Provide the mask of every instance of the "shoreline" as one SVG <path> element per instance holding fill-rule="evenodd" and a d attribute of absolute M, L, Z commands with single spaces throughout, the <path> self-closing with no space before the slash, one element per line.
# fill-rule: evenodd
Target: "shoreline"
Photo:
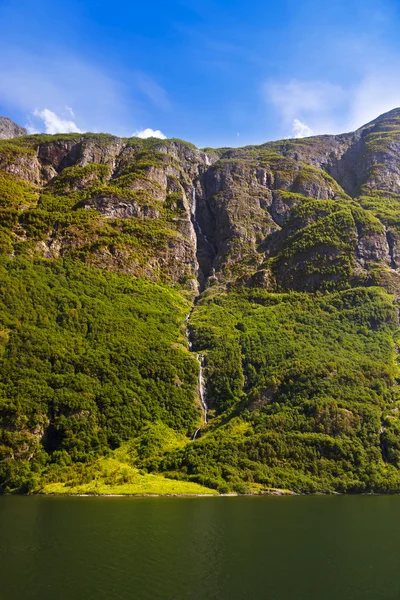
<path fill-rule="evenodd" d="M 276 489 L 276 490 L 257 492 L 251 492 L 242 494 L 234 492 L 228 493 L 192 493 L 183 494 L 175 493 L 159 494 L 145 493 L 141 494 L 129 493 L 124 494 L 120 493 L 113 494 L 109 493 L 41 493 L 41 492 L 22 494 L 17 494 L 9 493 L 3 495 L 5 496 L 18 496 L 33 497 L 37 496 L 46 497 L 92 497 L 115 498 L 121 498 L 125 497 L 136 498 L 145 498 L 149 497 L 156 498 L 194 498 L 198 497 L 203 498 L 234 497 L 245 497 L 268 496 L 282 497 L 285 496 L 295 496 L 304 495 L 288 490 L 282 490 Z M 331 494 L 322 494 L 325 495 L 333 495 Z"/>
<path fill-rule="evenodd" d="M 400 492 L 394 493 L 378 493 L 374 492 L 352 493 L 342 493 L 338 492 L 326 493 L 321 492 L 309 493 L 299 493 L 288 490 L 275 489 L 275 490 L 268 491 L 241 493 L 234 492 L 228 493 L 173 493 L 160 494 L 152 493 L 63 493 L 45 493 L 41 492 L 25 493 L 0 493 L 0 497 L 45 497 L 90 498 L 88 497 L 107 498 L 122 498 L 126 497 L 133 498 L 208 498 L 237 497 L 310 497 L 322 496 L 326 497 L 339 496 L 400 496 Z"/>

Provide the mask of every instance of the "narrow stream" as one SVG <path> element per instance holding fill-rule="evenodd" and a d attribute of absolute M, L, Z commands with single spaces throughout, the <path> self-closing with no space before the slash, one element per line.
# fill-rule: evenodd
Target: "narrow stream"
<path fill-rule="evenodd" d="M 199 392 L 201 404 L 203 411 L 204 425 L 208 424 L 207 423 L 207 419 L 208 407 L 206 400 L 206 390 L 204 377 L 203 373 L 204 367 L 204 355 L 197 354 L 197 359 L 199 363 Z M 194 434 L 192 440 L 195 440 L 197 436 L 201 429 L 202 428 L 198 428 Z"/>
<path fill-rule="evenodd" d="M 203 415 L 203 420 L 205 426 L 207 423 L 207 419 L 208 407 L 206 399 L 206 388 L 204 374 L 205 358 L 203 354 L 197 354 L 196 357 L 199 364 L 199 368 L 198 385 L 200 402 Z M 194 186 L 193 189 L 191 210 L 191 220 L 196 236 L 196 241 L 201 236 L 212 249 L 212 246 L 207 238 L 204 234 L 196 218 L 196 194 Z M 186 316 L 186 335 L 188 342 L 188 347 L 191 352 L 193 348 L 193 343 L 191 335 L 190 320 L 192 311 Z M 195 432 L 191 440 L 195 440 L 201 430 L 200 426 Z"/>
<path fill-rule="evenodd" d="M 208 407 L 206 399 L 206 387 L 204 375 L 205 358 L 203 354 L 197 354 L 196 357 L 199 364 L 198 386 L 200 402 L 202 410 L 203 416 L 203 420 L 205 426 L 207 422 Z M 191 313 L 189 313 L 186 318 L 186 335 L 188 342 L 188 347 L 190 351 L 192 351 L 193 345 L 191 334 L 191 330 L 189 325 Z M 200 426 L 195 432 L 191 440 L 195 440 L 201 430 Z"/>

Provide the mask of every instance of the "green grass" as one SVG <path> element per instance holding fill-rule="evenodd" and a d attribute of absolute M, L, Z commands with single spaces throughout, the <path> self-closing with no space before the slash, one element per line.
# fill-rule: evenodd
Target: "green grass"
<path fill-rule="evenodd" d="M 180 495 L 193 494 L 216 494 L 215 490 L 192 482 L 173 479 L 169 479 L 161 474 L 148 472 L 143 466 L 150 460 L 162 457 L 175 450 L 184 448 L 190 442 L 187 437 L 167 427 L 161 421 L 147 426 L 139 437 L 124 443 L 107 456 L 84 463 L 57 468 L 54 464 L 49 466 L 41 476 L 41 480 L 37 487 L 32 490 L 33 493 L 60 494 L 122 494 L 141 495 L 150 494 L 163 495 L 176 494 Z"/>
<path fill-rule="evenodd" d="M 169 479 L 159 474 L 140 473 L 138 469 L 112 458 L 100 459 L 96 465 L 96 472 L 90 474 L 91 480 L 87 483 L 75 483 L 73 479 L 62 483 L 48 483 L 34 490 L 35 493 L 54 494 L 60 495 L 67 494 L 128 495 L 216 495 L 217 491 L 192 482 Z"/>

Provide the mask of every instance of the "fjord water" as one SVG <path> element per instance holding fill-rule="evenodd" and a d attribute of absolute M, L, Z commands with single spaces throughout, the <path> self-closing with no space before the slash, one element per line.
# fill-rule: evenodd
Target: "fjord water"
<path fill-rule="evenodd" d="M 113 498 L 0 497 L 0 600 L 58 599 L 173 600 L 317 600 L 400 599 L 400 497 L 355 497 Z"/>

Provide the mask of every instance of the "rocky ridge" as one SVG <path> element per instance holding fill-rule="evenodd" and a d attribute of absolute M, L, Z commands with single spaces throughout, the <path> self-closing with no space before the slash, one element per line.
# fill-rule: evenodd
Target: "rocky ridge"
<path fill-rule="evenodd" d="M 28 131 L 24 128 L 16 124 L 10 119 L 6 117 L 0 117 L 0 139 L 9 139 L 14 137 L 27 135 Z"/>
<path fill-rule="evenodd" d="M 363 205 L 370 195 L 389 193 L 391 197 L 400 192 L 399 142 L 396 135 L 400 114 L 396 109 L 351 134 L 324 136 L 268 143 L 262 146 L 204 152 L 178 140 L 152 141 L 151 145 L 136 141 L 88 134 L 51 137 L 33 136 L 10 153 L 0 153 L 0 169 L 57 196 L 76 195 L 76 207 L 95 210 L 105 219 L 122 219 L 132 218 L 165 221 L 165 210 L 169 210 L 168 227 L 174 231 L 162 256 L 150 260 L 145 272 L 163 270 L 175 281 L 182 281 L 182 271 L 189 280 L 199 278 L 203 287 L 212 273 L 211 283 L 235 281 L 241 278 L 251 284 L 258 281 L 277 289 L 291 287 L 286 274 L 281 273 L 282 252 L 288 254 L 294 234 L 315 223 L 315 213 L 299 220 L 298 213 L 307 198 L 326 202 L 323 212 L 326 218 L 332 211 L 344 210 L 352 221 L 345 235 L 351 261 L 350 278 L 369 278 L 370 267 L 378 263 L 394 272 L 397 268 L 399 235 L 391 220 L 376 221 L 374 211 L 364 212 Z M 59 229 L 57 233 L 51 231 L 45 245 L 52 244 L 61 256 L 80 246 L 81 241 Z M 130 272 L 138 267 L 134 260 L 130 265 L 129 254 L 108 257 L 109 249 L 104 248 L 97 253 L 96 264 L 112 268 L 113 263 Z M 304 275 L 294 288 L 315 289 L 324 283 L 314 276 Z M 336 248 L 309 248 L 306 259 L 322 250 L 327 258 Z M 302 272 L 308 267 L 290 258 L 290 270 Z M 397 279 L 392 275 L 393 285 L 397 287 Z M 196 212 L 196 228 L 192 223 Z"/>

